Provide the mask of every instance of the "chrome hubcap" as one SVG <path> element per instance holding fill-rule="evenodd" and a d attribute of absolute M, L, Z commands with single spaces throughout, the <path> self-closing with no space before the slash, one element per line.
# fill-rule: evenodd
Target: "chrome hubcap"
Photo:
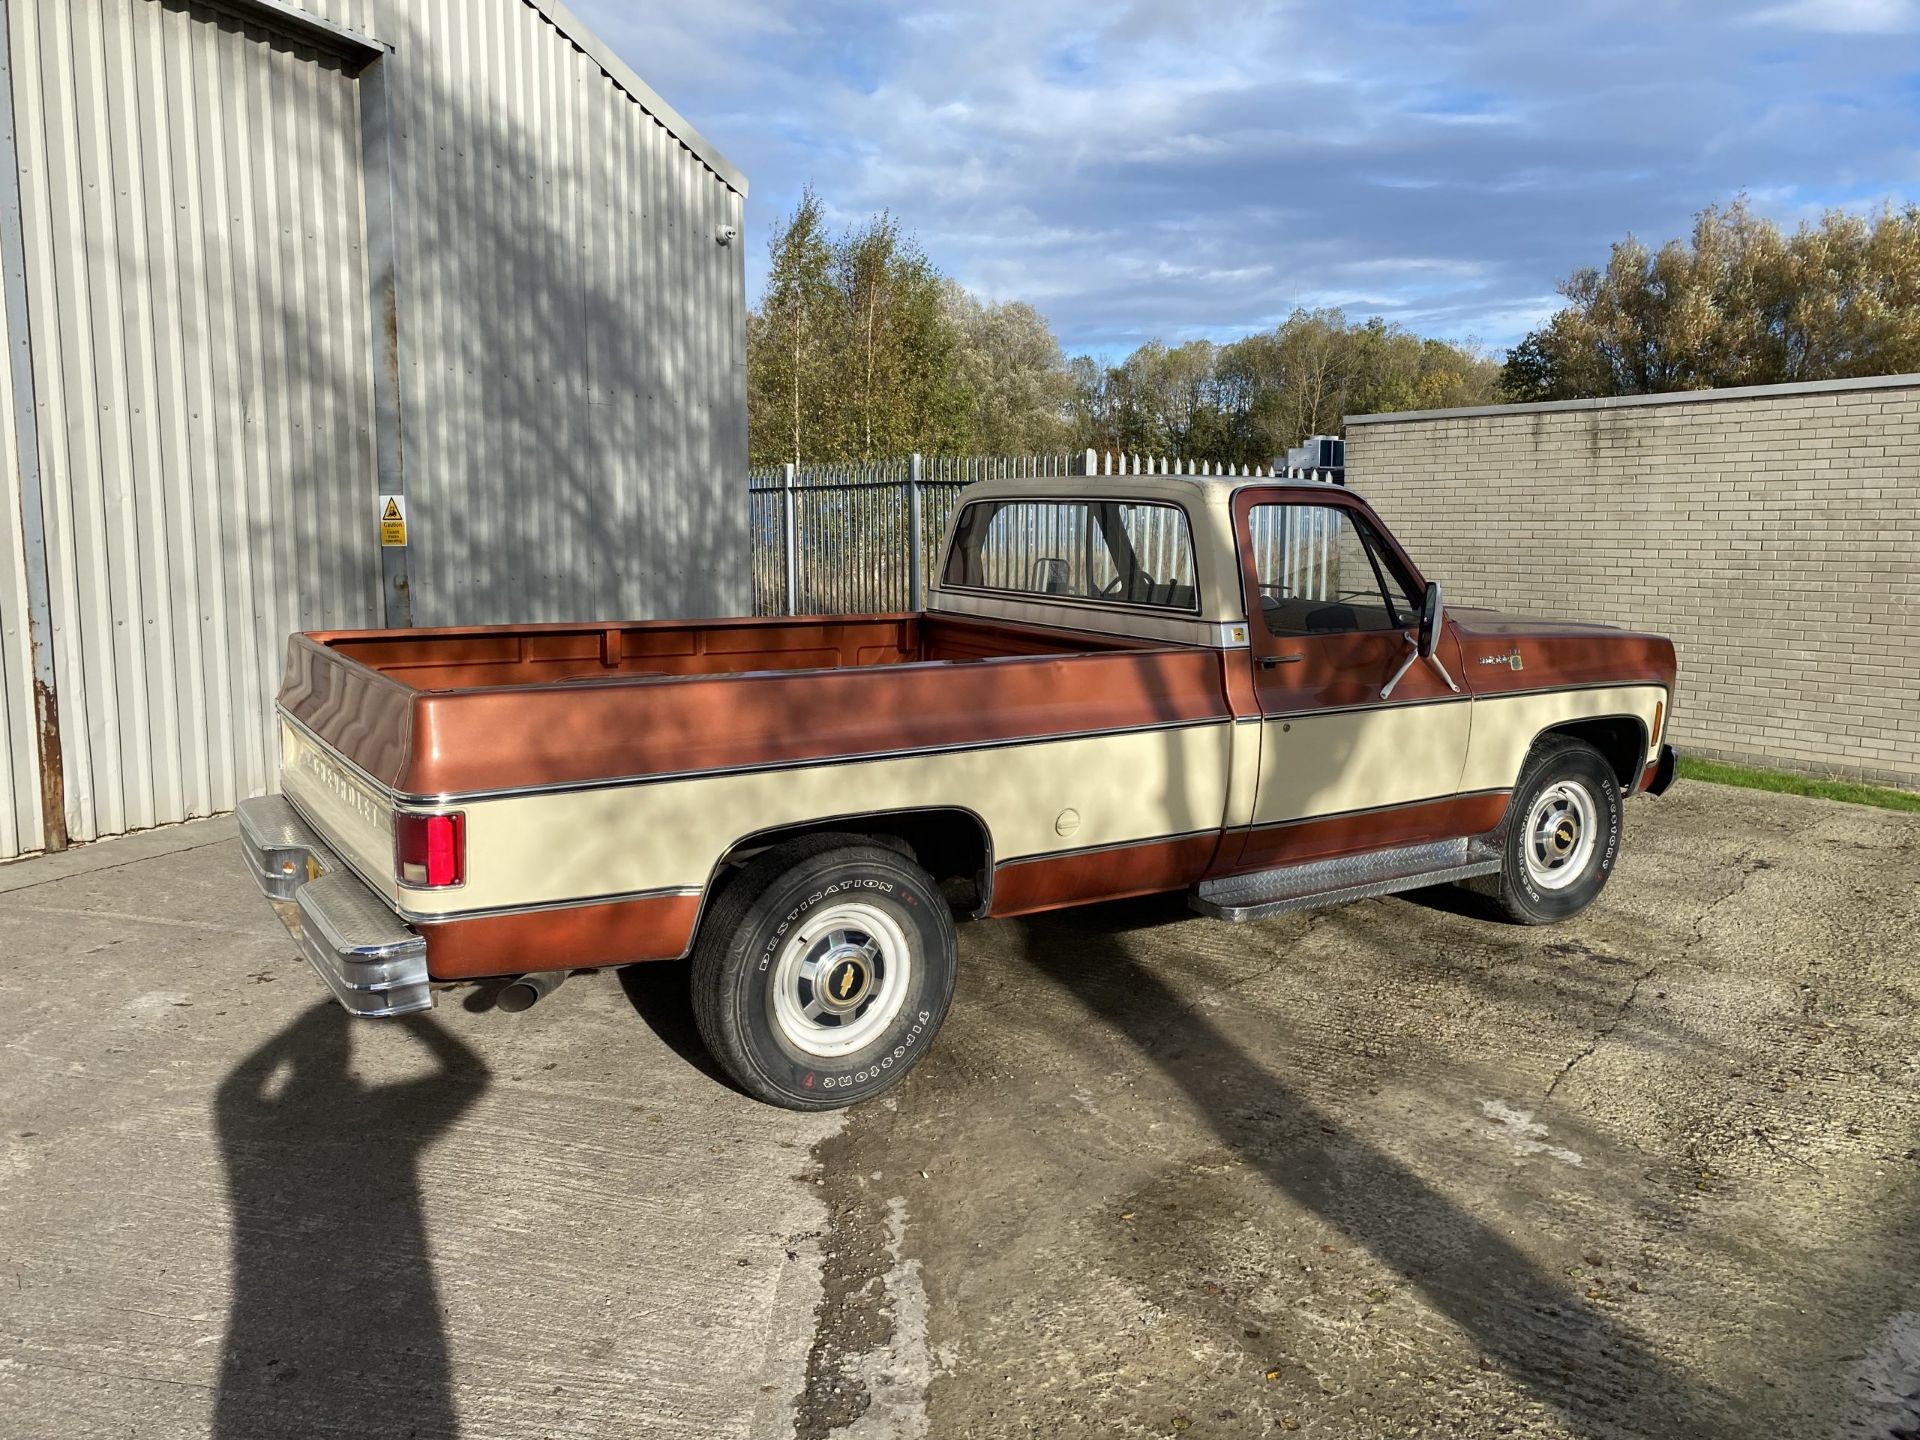
<path fill-rule="evenodd" d="M 1542 889 L 1556 890 L 1571 885 L 1583 875 L 1596 847 L 1598 806 L 1590 790 L 1580 781 L 1566 780 L 1551 785 L 1536 798 L 1529 811 L 1523 832 L 1524 860 L 1530 881 Z"/>
<path fill-rule="evenodd" d="M 787 1042 L 805 1054 L 825 1058 L 844 1056 L 865 1047 L 886 1030 L 904 1005 L 911 969 L 910 951 L 902 928 L 881 909 L 859 901 L 827 906 L 805 920 L 783 946 L 774 969 L 772 999 L 775 1024 Z"/>

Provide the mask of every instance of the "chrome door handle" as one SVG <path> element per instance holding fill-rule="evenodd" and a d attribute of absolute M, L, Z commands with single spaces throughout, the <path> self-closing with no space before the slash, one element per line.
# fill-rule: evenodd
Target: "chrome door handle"
<path fill-rule="evenodd" d="M 1304 659 L 1304 655 L 1296 653 L 1287 655 L 1267 655 L 1259 657 L 1258 663 L 1261 668 L 1271 669 L 1283 664 L 1288 664 L 1298 662 Z"/>

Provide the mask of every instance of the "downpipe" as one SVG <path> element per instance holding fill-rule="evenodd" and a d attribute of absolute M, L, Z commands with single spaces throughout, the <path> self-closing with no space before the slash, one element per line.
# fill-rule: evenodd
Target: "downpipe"
<path fill-rule="evenodd" d="M 511 1013 L 524 1012 L 559 988 L 569 973 L 564 969 L 522 975 L 508 983 L 495 997 L 495 1004 L 498 1009 Z"/>

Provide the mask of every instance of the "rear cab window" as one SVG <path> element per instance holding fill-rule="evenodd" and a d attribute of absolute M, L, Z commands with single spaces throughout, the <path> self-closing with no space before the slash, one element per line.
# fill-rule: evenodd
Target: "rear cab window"
<path fill-rule="evenodd" d="M 968 503 L 961 515 L 942 580 L 945 587 L 1193 613 L 1199 609 L 1191 536 L 1185 511 L 1175 504 L 1089 500 L 1006 499 Z"/>

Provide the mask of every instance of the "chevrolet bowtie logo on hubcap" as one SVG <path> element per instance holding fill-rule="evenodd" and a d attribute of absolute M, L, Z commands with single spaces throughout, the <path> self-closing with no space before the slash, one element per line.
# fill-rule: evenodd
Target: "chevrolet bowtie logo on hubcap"
<path fill-rule="evenodd" d="M 847 1007 L 861 1000 L 869 984 L 869 974 L 866 966 L 858 958 L 846 957 L 835 963 L 829 970 L 825 986 L 829 1003 L 837 1009 Z"/>

